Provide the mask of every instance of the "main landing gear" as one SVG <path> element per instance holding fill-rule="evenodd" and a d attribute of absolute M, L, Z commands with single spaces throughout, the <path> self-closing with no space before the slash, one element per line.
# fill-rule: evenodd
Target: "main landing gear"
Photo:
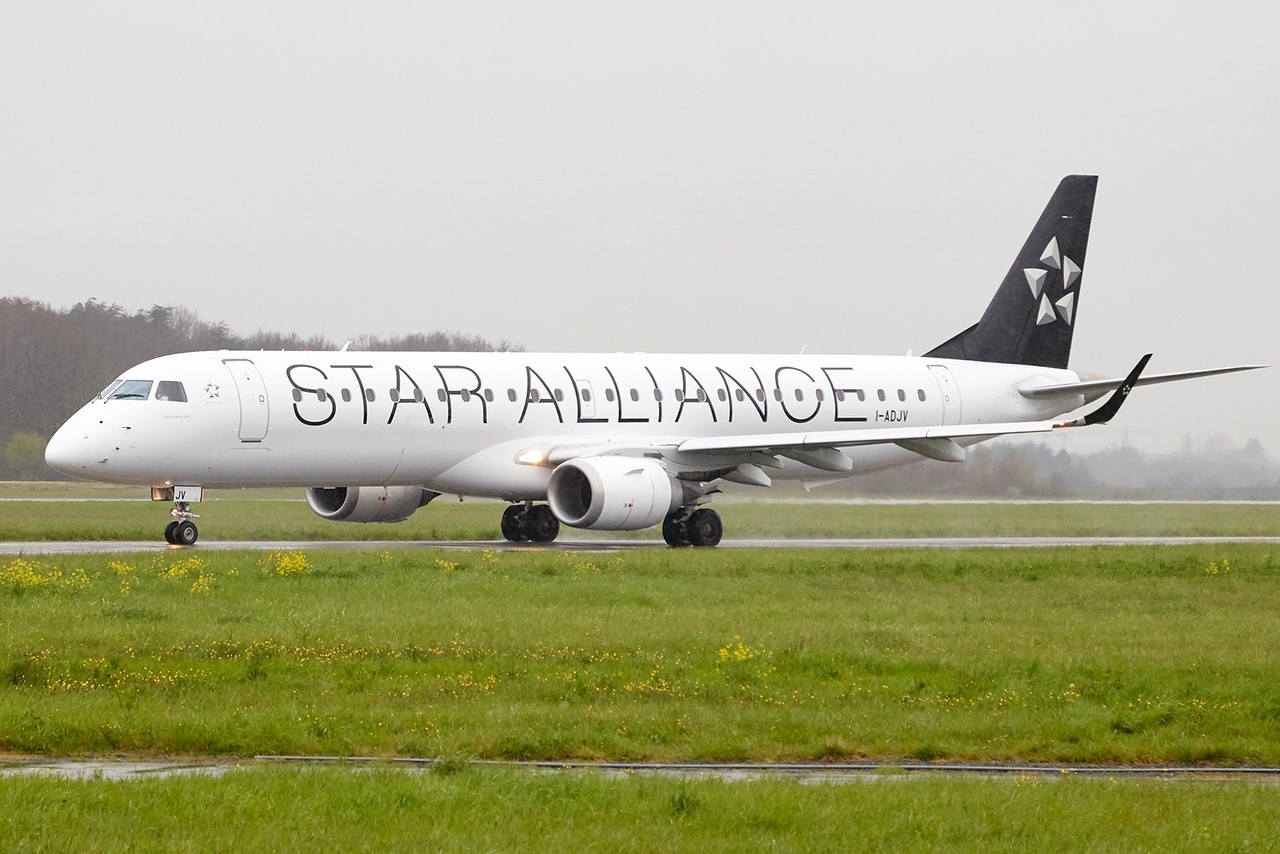
<path fill-rule="evenodd" d="M 709 508 L 693 509 L 689 507 L 682 507 L 667 515 L 662 524 L 663 539 L 672 547 L 713 547 L 721 543 L 723 527 L 719 514 Z M 502 514 L 501 529 L 506 541 L 548 543 L 556 540 L 561 525 L 547 504 L 535 505 L 530 501 L 510 505 Z"/>
<path fill-rule="evenodd" d="M 719 514 L 707 507 L 691 511 L 688 507 L 682 507 L 667 515 L 662 524 L 663 538 L 669 546 L 676 547 L 692 546 L 697 547 L 714 547 L 720 543 L 723 533 L 723 527 Z"/>
<path fill-rule="evenodd" d="M 198 537 L 198 530 L 192 519 L 199 517 L 190 511 L 190 503 L 183 501 L 175 501 L 175 505 L 171 513 L 176 518 L 166 526 L 164 533 L 165 541 L 172 545 L 190 546 L 196 544 Z"/>
<path fill-rule="evenodd" d="M 521 542 L 530 541 L 540 543 L 554 542 L 559 532 L 560 523 L 548 505 L 534 505 L 531 501 L 520 504 L 513 504 L 504 511 L 501 522 L 501 529 L 504 537 L 511 542 Z"/>

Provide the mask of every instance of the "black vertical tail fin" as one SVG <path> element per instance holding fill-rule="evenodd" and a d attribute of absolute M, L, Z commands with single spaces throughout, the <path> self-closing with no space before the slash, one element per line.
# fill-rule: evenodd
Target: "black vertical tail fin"
<path fill-rule="evenodd" d="M 1079 303 L 1097 176 L 1071 175 L 1061 181 L 979 322 L 926 354 L 930 357 L 1032 365 L 1059 368 L 1067 367 Z"/>

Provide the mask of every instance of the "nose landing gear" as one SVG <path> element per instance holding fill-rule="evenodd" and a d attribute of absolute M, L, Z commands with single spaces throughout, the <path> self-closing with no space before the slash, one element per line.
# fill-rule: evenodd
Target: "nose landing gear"
<path fill-rule="evenodd" d="M 173 545 L 190 546 L 196 544 L 198 537 L 198 530 L 193 520 L 199 516 L 190 510 L 191 503 L 203 500 L 203 489 L 198 486 L 160 486 L 151 488 L 152 501 L 172 501 L 174 505 L 171 514 L 175 520 L 169 523 L 164 530 L 164 537 L 167 543 Z"/>
<path fill-rule="evenodd" d="M 198 537 L 198 530 L 192 519 L 199 516 L 190 511 L 189 502 L 181 501 L 175 501 L 175 507 L 170 513 L 177 518 L 166 526 L 164 534 L 166 542 L 172 545 L 190 546 L 196 544 Z"/>

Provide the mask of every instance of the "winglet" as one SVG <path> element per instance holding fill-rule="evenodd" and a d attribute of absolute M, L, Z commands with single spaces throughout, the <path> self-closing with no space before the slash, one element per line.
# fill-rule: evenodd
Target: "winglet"
<path fill-rule="evenodd" d="M 1080 419 L 1060 425 L 1064 427 L 1069 426 L 1083 426 L 1108 423 L 1118 412 L 1137 382 L 1153 354 L 1148 353 L 1142 357 L 1120 386 L 1111 394 L 1103 405 Z"/>

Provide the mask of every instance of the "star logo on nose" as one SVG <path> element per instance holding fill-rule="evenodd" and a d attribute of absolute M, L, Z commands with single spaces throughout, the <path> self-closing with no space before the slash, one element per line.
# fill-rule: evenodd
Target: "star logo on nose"
<path fill-rule="evenodd" d="M 1081 268 L 1074 261 L 1061 253 L 1055 235 L 1046 246 L 1039 259 L 1044 268 L 1032 267 L 1022 269 L 1033 297 L 1038 303 L 1036 323 L 1041 326 L 1053 323 L 1060 319 L 1068 325 L 1072 325 L 1076 292 L 1070 290 L 1080 278 Z M 1051 280 L 1060 280 L 1061 297 L 1055 301 L 1051 300 L 1047 286 Z M 1052 271 L 1058 271 L 1058 275 L 1053 275 Z"/>
<path fill-rule="evenodd" d="M 215 399 L 220 397 L 219 391 L 220 387 L 216 384 L 209 382 L 204 388 L 209 399 Z"/>

